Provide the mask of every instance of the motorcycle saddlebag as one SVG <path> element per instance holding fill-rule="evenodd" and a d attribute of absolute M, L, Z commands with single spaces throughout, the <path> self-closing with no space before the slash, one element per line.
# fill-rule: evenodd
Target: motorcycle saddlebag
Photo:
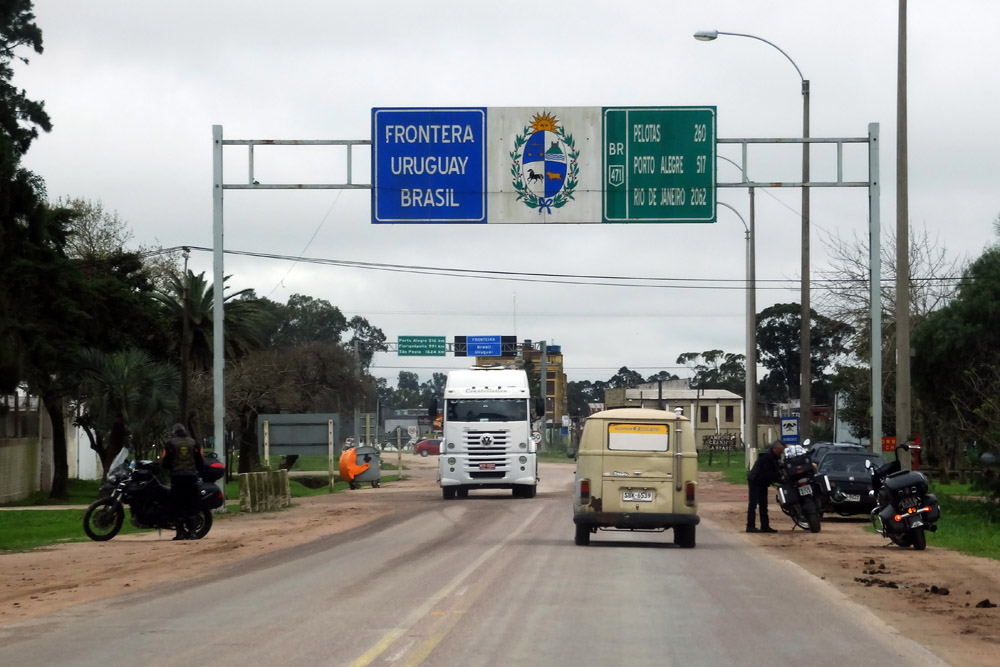
<path fill-rule="evenodd" d="M 199 508 L 203 510 L 211 510 L 222 507 L 224 500 L 221 490 L 215 483 L 202 481 L 198 483 L 199 503 Z"/>
<path fill-rule="evenodd" d="M 909 487 L 916 487 L 917 493 L 922 495 L 926 493 L 928 489 L 927 479 L 923 474 L 915 471 L 903 471 L 893 474 L 886 478 L 884 486 L 894 493 L 898 492 L 902 489 Z"/>
<path fill-rule="evenodd" d="M 204 455 L 204 465 L 201 471 L 201 475 L 202 479 L 208 482 L 214 482 L 223 477 L 225 473 L 225 466 L 215 453 L 209 452 Z"/>

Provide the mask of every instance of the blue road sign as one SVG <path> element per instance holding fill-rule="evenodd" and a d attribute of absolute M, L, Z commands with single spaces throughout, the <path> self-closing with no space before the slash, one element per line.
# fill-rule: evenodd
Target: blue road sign
<path fill-rule="evenodd" d="M 780 422 L 781 433 L 780 436 L 781 442 L 785 444 L 799 444 L 799 417 L 781 417 Z"/>
<path fill-rule="evenodd" d="M 372 113 L 372 223 L 487 223 L 486 180 L 486 108 L 373 108 Z"/>
<path fill-rule="evenodd" d="M 467 336 L 467 356 L 501 356 L 501 336 Z"/>

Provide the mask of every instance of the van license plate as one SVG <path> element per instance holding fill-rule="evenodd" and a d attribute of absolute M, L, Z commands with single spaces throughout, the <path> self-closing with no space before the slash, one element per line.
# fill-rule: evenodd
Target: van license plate
<path fill-rule="evenodd" d="M 627 490 L 623 490 L 623 502 L 653 502 L 653 490 L 633 490 L 629 489 Z"/>

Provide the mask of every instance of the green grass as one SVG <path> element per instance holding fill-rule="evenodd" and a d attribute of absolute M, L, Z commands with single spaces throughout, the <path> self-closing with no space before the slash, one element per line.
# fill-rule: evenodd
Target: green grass
<path fill-rule="evenodd" d="M 710 454 L 706 451 L 699 451 L 699 471 L 723 472 L 723 481 L 735 484 L 746 484 L 745 454 L 741 451 L 723 452 L 712 452 L 712 465 L 708 464 Z"/>
<path fill-rule="evenodd" d="M 13 510 L 0 512 L 0 550 L 24 550 L 56 543 L 89 541 L 84 531 L 82 522 L 85 510 L 68 509 L 64 510 Z M 139 532 L 130 524 L 127 514 L 120 534 Z"/>
<path fill-rule="evenodd" d="M 22 507 L 52 505 L 88 505 L 98 498 L 98 492 L 101 482 L 97 480 L 87 480 L 69 479 L 68 484 L 68 498 L 64 500 L 50 499 L 47 492 L 37 492 L 24 499 L 3 504 L 4 507 Z"/>
<path fill-rule="evenodd" d="M 90 540 L 83 531 L 83 517 L 85 509 L 54 509 L 50 510 L 0 510 L 0 551 L 23 550 L 64 542 L 81 542 Z M 98 482 L 70 480 L 70 499 L 61 504 L 78 505 L 88 505 L 96 499 Z M 240 514 L 238 483 L 234 481 L 226 484 L 227 512 L 213 516 L 216 522 Z M 329 494 L 329 486 L 324 484 L 318 488 L 311 488 L 294 479 L 289 479 L 289 485 L 292 498 L 298 498 Z M 9 504 L 13 506 L 56 505 L 43 494 L 36 494 L 31 498 Z M 126 517 L 120 534 L 140 532 L 129 521 L 129 511 L 126 509 Z M 384 484 L 395 482 L 399 476 L 382 474 L 380 482 Z M 337 481 L 334 487 L 334 493 L 349 489 L 349 483 Z M 326 478 L 325 473 L 316 476 Z M 364 482 L 363 487 L 370 486 Z"/>

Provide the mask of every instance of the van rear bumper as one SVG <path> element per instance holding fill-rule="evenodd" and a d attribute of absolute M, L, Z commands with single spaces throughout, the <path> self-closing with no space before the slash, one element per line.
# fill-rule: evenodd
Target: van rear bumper
<path fill-rule="evenodd" d="M 646 529 L 665 528 L 680 525 L 699 525 L 700 517 L 695 514 L 657 513 L 640 513 L 588 512 L 575 514 L 573 520 L 576 525 L 597 528 L 603 527 L 621 529 Z"/>

